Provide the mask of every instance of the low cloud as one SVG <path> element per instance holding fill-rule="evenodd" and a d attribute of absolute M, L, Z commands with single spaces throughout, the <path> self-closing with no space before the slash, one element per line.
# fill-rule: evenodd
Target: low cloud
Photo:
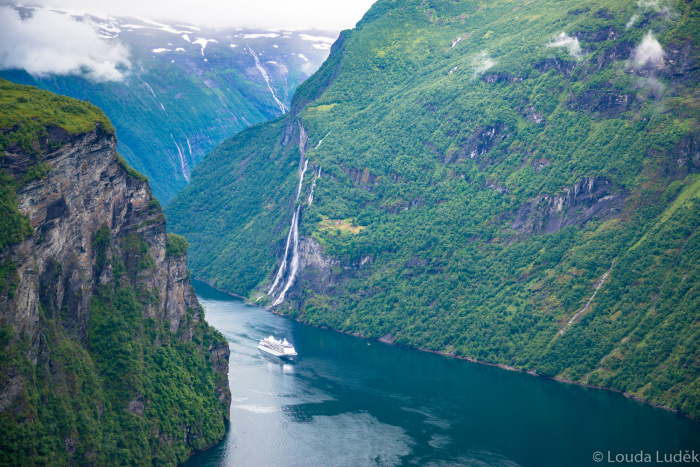
<path fill-rule="evenodd" d="M 74 74 L 83 76 L 94 81 L 118 81 L 123 79 L 122 70 L 130 66 L 128 50 L 121 43 L 101 38 L 92 26 L 86 22 L 79 21 L 68 15 L 44 9 L 35 10 L 32 16 L 22 19 L 18 11 L 11 7 L 0 7 L 0 69 L 23 69 L 36 77 L 49 74 L 64 75 Z"/>
<path fill-rule="evenodd" d="M 667 2 L 663 0 L 637 0 L 637 7 L 644 12 L 653 11 L 657 12 L 661 14 L 667 19 L 672 19 L 676 14 L 672 8 L 666 4 Z"/>
<path fill-rule="evenodd" d="M 472 64 L 474 68 L 474 79 L 480 75 L 497 64 L 498 63 L 489 57 L 488 51 L 484 50 L 474 58 Z"/>
<path fill-rule="evenodd" d="M 678 15 L 671 7 L 667 5 L 665 0 L 638 0 L 637 5 L 638 13 L 634 13 L 626 25 L 626 29 L 631 28 L 641 17 L 641 15 L 652 11 L 658 13 L 667 20 L 671 20 L 676 19 Z"/>
<path fill-rule="evenodd" d="M 639 18 L 639 15 L 635 14 L 630 18 L 630 19 L 626 25 L 626 29 L 628 29 L 632 27 Z"/>
<path fill-rule="evenodd" d="M 578 61 L 582 60 L 582 51 L 579 43 L 578 38 L 568 36 L 568 34 L 562 32 L 546 45 L 548 47 L 567 48 L 570 55 Z"/>
<path fill-rule="evenodd" d="M 649 64 L 650 65 L 658 65 L 663 63 L 664 52 L 662 47 L 653 35 L 653 34 L 650 30 L 645 36 L 641 43 L 633 50 L 631 57 L 633 65 L 639 68 Z"/>
<path fill-rule="evenodd" d="M 645 100 L 649 98 L 658 98 L 662 97 L 664 93 L 666 88 L 664 84 L 654 77 L 642 77 L 637 80 L 635 87 L 637 89 L 641 89 L 647 91 L 644 93 L 638 94 L 638 99 Z"/>

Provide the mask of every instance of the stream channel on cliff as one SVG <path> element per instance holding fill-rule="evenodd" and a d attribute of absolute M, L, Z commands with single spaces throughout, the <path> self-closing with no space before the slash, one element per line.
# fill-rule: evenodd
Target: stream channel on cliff
<path fill-rule="evenodd" d="M 680 452 L 700 453 L 700 422 L 632 400 L 614 392 L 583 387 L 360 338 L 308 326 L 243 303 L 200 282 L 194 282 L 198 296 L 206 311 L 206 320 L 224 334 L 230 345 L 231 422 L 225 439 L 214 448 L 191 457 L 185 466 L 371 466 L 418 465 L 447 466 L 585 466 L 609 464 L 621 455 L 649 454 L 655 466 L 657 451 L 660 459 Z M 286 363 L 261 356 L 257 348 L 259 340 L 271 334 L 291 341 L 299 354 L 298 362 Z M 604 457 L 602 463 L 593 461 L 597 451 Z"/>

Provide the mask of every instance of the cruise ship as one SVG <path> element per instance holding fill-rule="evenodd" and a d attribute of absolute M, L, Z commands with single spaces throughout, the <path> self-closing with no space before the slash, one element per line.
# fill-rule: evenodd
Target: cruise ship
<path fill-rule="evenodd" d="M 271 334 L 270 336 L 261 340 L 258 346 L 258 349 L 270 355 L 285 359 L 290 359 L 298 355 L 297 354 L 292 344 L 290 344 L 286 339 L 280 340 L 276 340 Z"/>

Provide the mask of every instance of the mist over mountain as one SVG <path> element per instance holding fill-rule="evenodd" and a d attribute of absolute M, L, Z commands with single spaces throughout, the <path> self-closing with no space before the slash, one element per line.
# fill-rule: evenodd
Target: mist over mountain
<path fill-rule="evenodd" d="M 326 57 L 337 33 L 325 31 L 283 31 L 203 28 L 195 25 L 167 24 L 143 18 L 99 17 L 87 14 L 79 16 L 43 9 L 2 7 L 0 11 L 3 23 L 8 25 L 0 34 L 0 77 L 94 103 L 103 109 L 117 128 L 120 153 L 135 167 L 149 178 L 156 197 L 165 203 L 188 183 L 191 169 L 208 152 L 225 139 L 249 125 L 282 115 L 287 110 L 296 87 L 316 70 Z"/>

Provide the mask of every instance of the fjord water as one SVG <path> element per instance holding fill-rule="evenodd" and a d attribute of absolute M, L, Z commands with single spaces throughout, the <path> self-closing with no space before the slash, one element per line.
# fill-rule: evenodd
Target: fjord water
<path fill-rule="evenodd" d="M 221 331 L 230 343 L 231 424 L 223 442 L 209 450 L 191 457 L 186 466 L 369 466 L 418 465 L 584 466 L 608 464 L 608 455 L 649 453 L 652 457 L 687 451 L 700 453 L 700 423 L 629 399 L 617 393 L 555 382 L 547 379 L 391 345 L 306 326 L 236 300 L 201 283 L 194 282 L 209 323 Z M 271 334 L 294 343 L 300 358 L 293 364 L 261 356 L 256 346 L 261 338 Z M 592 458 L 597 451 L 604 454 L 603 462 L 597 464 Z"/>

